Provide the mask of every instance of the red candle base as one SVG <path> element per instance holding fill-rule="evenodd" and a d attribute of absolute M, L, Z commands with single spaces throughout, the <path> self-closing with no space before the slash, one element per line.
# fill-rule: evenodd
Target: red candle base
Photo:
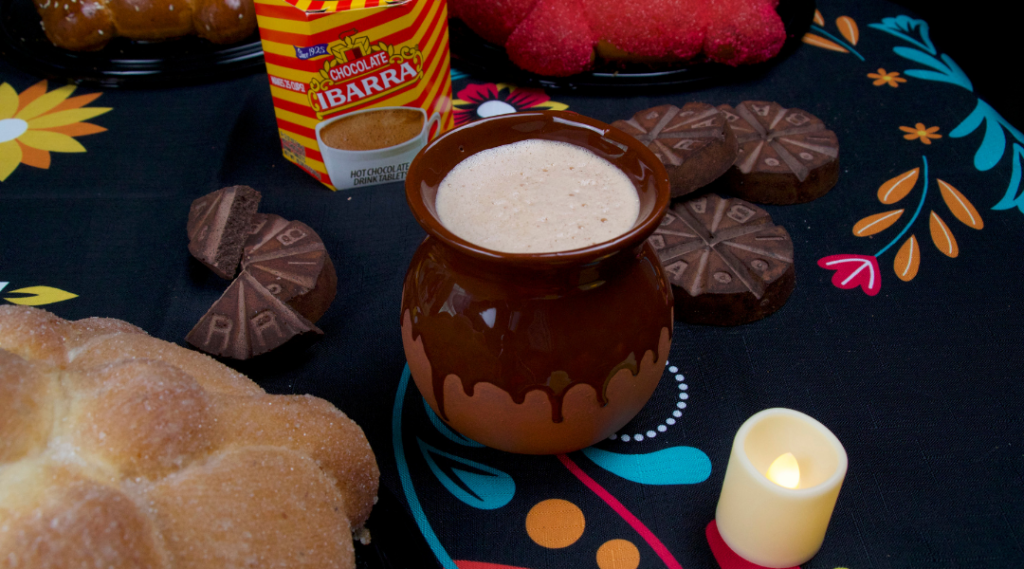
<path fill-rule="evenodd" d="M 720 534 L 715 520 L 712 520 L 706 528 L 706 538 L 713 554 L 718 564 L 721 569 L 769 569 L 749 561 L 741 557 L 730 548 L 723 539 Z M 788 569 L 799 569 L 799 566 Z"/>

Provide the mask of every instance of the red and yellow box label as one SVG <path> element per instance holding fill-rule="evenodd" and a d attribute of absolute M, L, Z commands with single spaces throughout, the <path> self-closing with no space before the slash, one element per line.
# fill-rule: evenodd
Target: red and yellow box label
<path fill-rule="evenodd" d="M 454 126 L 452 113 L 447 6 L 446 0 L 256 0 L 256 12 L 284 156 L 331 189 L 344 189 L 402 180 L 412 158 L 428 141 Z M 349 147 L 335 141 L 360 136 L 357 124 L 373 126 L 373 121 L 392 121 L 410 118 L 423 126 L 418 135 L 408 129 L 395 140 L 362 140 L 367 143 Z M 371 131 L 387 132 L 387 125 Z M 352 131 L 329 134 L 331 129 Z"/>

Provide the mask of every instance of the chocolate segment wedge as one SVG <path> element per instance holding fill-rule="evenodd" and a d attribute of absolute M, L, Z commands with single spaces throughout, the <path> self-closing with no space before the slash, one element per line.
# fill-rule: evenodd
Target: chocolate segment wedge
<path fill-rule="evenodd" d="M 296 221 L 288 221 L 274 214 L 258 214 L 253 227 L 254 231 L 245 244 L 242 268 L 280 300 L 288 304 L 311 322 L 319 320 L 327 310 L 335 297 L 337 288 L 337 277 L 335 269 L 320 237 L 306 224 Z"/>
<path fill-rule="evenodd" d="M 221 189 L 194 200 L 191 206 L 187 223 L 188 247 L 191 254 L 221 278 L 232 279 L 237 272 L 245 241 L 249 235 L 252 219 L 257 210 L 261 197 L 259 192 L 247 186 L 234 186 Z"/>
<path fill-rule="evenodd" d="M 255 249 L 261 246 L 287 226 L 289 221 L 275 214 L 256 213 L 253 217 L 250 229 L 250 234 L 246 240 L 243 247 L 243 255 L 249 255 Z"/>
<path fill-rule="evenodd" d="M 684 196 L 710 183 L 726 172 L 735 161 L 738 150 L 737 140 L 724 114 L 711 105 L 691 101 L 680 108 L 673 105 L 663 105 L 638 112 L 631 119 L 615 121 L 612 125 L 640 140 L 661 160 L 669 174 L 672 188 L 671 193 L 673 197 Z"/>
<path fill-rule="evenodd" d="M 656 250 L 672 285 L 676 304 L 675 317 L 685 323 L 730 326 L 756 321 L 776 311 L 785 304 L 795 285 L 793 244 L 788 233 L 783 227 L 775 225 L 766 211 L 743 200 L 723 198 L 713 193 L 679 204 L 667 211 L 660 226 L 649 239 Z"/>
<path fill-rule="evenodd" d="M 740 198 L 757 203 L 786 205 L 808 202 L 824 195 L 837 183 L 839 172 L 838 154 L 839 146 L 835 133 L 827 129 L 823 122 L 813 115 L 799 109 L 787 109 L 774 102 L 746 101 L 734 108 L 724 104 L 718 107 L 727 117 L 739 143 L 739 153 L 734 164 L 723 178 L 723 191 Z"/>
<path fill-rule="evenodd" d="M 241 360 L 245 360 L 270 351 L 284 344 L 293 338 L 308 333 L 323 334 L 321 330 L 275 296 L 246 271 L 243 271 L 189 333 L 186 337 L 186 341 L 208 354 Z"/>

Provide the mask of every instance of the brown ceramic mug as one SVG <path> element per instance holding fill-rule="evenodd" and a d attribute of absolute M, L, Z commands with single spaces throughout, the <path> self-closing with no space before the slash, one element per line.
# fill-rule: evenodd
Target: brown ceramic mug
<path fill-rule="evenodd" d="M 401 312 L 403 344 L 414 382 L 433 410 L 454 430 L 489 447 L 517 453 L 550 454 L 580 450 L 610 436 L 636 415 L 650 397 L 663 373 L 673 330 L 673 295 L 654 248 L 646 241 L 661 222 L 670 199 L 669 179 L 659 159 L 637 140 L 601 122 L 571 113 L 547 111 L 511 114 L 478 121 L 445 134 L 423 149 L 410 165 L 405 190 L 411 210 L 428 235 L 414 255 L 405 280 Z M 533 138 L 567 142 L 586 148 L 620 168 L 634 184 L 640 201 L 640 215 L 631 229 L 610 241 L 571 251 L 527 254 L 498 252 L 477 246 L 454 235 L 440 223 L 434 206 L 438 185 L 457 163 L 482 150 Z"/>

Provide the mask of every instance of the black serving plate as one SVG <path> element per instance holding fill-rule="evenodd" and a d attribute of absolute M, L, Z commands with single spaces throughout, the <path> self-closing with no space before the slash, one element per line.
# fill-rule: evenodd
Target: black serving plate
<path fill-rule="evenodd" d="M 420 532 L 411 516 L 397 499 L 385 486 L 381 485 L 378 492 L 378 499 L 365 526 L 371 534 L 370 544 L 365 545 L 355 541 L 356 569 L 440 569 L 440 564 Z"/>
<path fill-rule="evenodd" d="M 711 84 L 745 80 L 758 77 L 787 56 L 799 46 L 812 21 L 816 7 L 815 0 L 780 0 L 777 10 L 787 31 L 787 39 L 780 53 L 770 61 L 758 64 L 735 67 L 702 60 L 659 65 L 610 63 L 598 61 L 593 71 L 567 77 L 547 77 L 524 71 L 510 62 L 503 47 L 484 41 L 459 20 L 449 19 L 452 60 L 452 67 L 478 78 L 490 78 L 523 86 L 541 87 L 547 90 L 585 90 L 600 89 L 602 93 L 615 94 L 643 89 L 672 88 L 700 88 Z"/>
<path fill-rule="evenodd" d="M 26 72 L 43 77 L 111 88 L 159 87 L 210 82 L 237 77 L 265 69 L 262 49 L 258 31 L 238 44 L 216 45 L 197 37 L 188 37 L 158 42 L 137 42 L 121 38 L 113 39 L 104 49 L 93 52 L 73 52 L 56 47 L 46 37 L 41 28 L 41 20 L 31 0 L 0 0 L 0 56 Z"/>

